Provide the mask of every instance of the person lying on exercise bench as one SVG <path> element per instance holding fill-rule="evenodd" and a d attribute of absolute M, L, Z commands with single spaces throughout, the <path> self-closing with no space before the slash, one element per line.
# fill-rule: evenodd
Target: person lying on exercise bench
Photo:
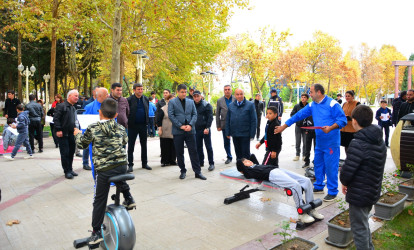
<path fill-rule="evenodd" d="M 311 182 L 308 178 L 287 170 L 276 167 L 278 166 L 268 165 L 264 165 L 254 164 L 251 160 L 244 158 L 237 161 L 237 170 L 243 174 L 247 179 L 255 179 L 269 181 L 283 188 L 290 188 L 293 192 L 293 197 L 297 208 L 305 204 L 302 198 L 302 188 L 304 189 L 306 201 L 308 203 L 314 201 L 313 192 L 313 187 Z M 316 209 L 311 209 L 307 215 L 307 213 L 299 214 L 298 217 L 299 220 L 305 223 L 311 223 L 315 221 L 315 219 L 322 220 L 324 219 L 324 216 L 316 211 Z"/>
<path fill-rule="evenodd" d="M 101 226 L 104 219 L 110 185 L 108 178 L 127 173 L 127 157 L 124 145 L 129 141 L 124 127 L 116 122 L 114 118 L 117 116 L 117 102 L 113 99 L 109 98 L 102 102 L 99 112 L 100 121 L 89 125 L 84 134 L 80 130 L 75 128 L 74 134 L 76 137 L 76 144 L 81 149 L 85 149 L 92 143 L 93 162 L 95 167 L 96 173 L 95 177 L 96 179 L 95 192 L 93 205 L 92 222 L 93 231 L 88 244 L 93 245 L 97 244 L 103 240 L 101 232 Z M 121 191 L 125 199 L 123 205 L 128 209 L 132 209 L 136 207 L 135 202 L 129 191 L 129 185 L 124 181 L 115 184 Z"/>

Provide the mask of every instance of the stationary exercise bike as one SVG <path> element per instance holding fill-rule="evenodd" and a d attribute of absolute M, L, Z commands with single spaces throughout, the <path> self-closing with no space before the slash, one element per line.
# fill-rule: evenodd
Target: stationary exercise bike
<path fill-rule="evenodd" d="M 116 190 L 116 194 L 111 195 L 111 199 L 114 200 L 114 204 L 108 205 L 106 210 L 104 220 L 101 229 L 103 240 L 100 244 L 90 245 L 89 242 L 89 237 L 81 239 L 75 240 L 73 244 L 75 248 L 80 248 L 88 245 L 89 249 L 95 249 L 100 246 L 105 249 L 110 250 L 128 250 L 133 249 L 136 241 L 135 227 L 129 213 L 123 205 L 120 205 L 120 194 L 121 192 L 117 186 Z M 108 183 L 115 183 L 123 181 L 131 180 L 135 178 L 133 174 L 123 174 L 121 175 L 114 176 L 108 179 Z"/>

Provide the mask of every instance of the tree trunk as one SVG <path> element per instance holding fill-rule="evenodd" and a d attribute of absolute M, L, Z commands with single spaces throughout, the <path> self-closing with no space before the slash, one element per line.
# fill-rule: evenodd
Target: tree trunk
<path fill-rule="evenodd" d="M 121 0 L 116 0 L 115 5 L 115 10 L 113 26 L 112 51 L 112 53 L 111 78 L 110 76 L 111 81 L 110 84 L 117 82 L 120 78 L 120 51 L 122 38 L 121 37 L 121 27 L 122 11 Z"/>
<path fill-rule="evenodd" d="M 328 84 L 327 93 L 326 93 L 329 97 L 330 86 L 330 82 L 331 78 L 329 76 L 328 80 Z"/>
<path fill-rule="evenodd" d="M 92 84 L 93 79 L 92 64 L 92 62 L 89 67 L 89 71 L 90 83 L 90 87 L 89 96 L 92 97 L 93 87 L 93 82 Z"/>
<path fill-rule="evenodd" d="M 123 86 L 123 82 L 124 70 L 124 58 L 123 54 L 120 54 L 120 73 L 119 82 L 121 85 L 122 86 Z"/>
<path fill-rule="evenodd" d="M 83 85 L 84 83 L 83 88 L 84 96 L 87 96 L 88 84 L 88 70 L 85 70 L 84 73 L 84 81 Z"/>
<path fill-rule="evenodd" d="M 53 104 L 55 93 L 55 76 L 56 56 L 57 37 L 56 34 L 56 26 L 52 26 L 51 41 L 51 52 L 50 73 L 50 81 L 49 98 L 49 102 Z M 59 0 L 53 0 L 52 7 L 52 15 L 53 19 L 57 19 L 58 15 Z"/>
<path fill-rule="evenodd" d="M 19 72 L 18 75 L 18 98 L 21 102 L 23 100 L 22 91 L 22 77 Z M 17 47 L 18 55 L 18 64 L 19 66 L 22 62 L 21 57 L 22 57 L 21 46 L 21 35 L 19 31 L 18 33 L 18 49 Z"/>

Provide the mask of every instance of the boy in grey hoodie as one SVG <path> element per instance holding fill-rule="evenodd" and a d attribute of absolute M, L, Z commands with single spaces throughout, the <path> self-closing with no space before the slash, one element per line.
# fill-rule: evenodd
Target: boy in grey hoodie
<path fill-rule="evenodd" d="M 32 151 L 29 143 L 28 134 L 28 128 L 30 121 L 28 115 L 28 111 L 23 111 L 23 105 L 20 104 L 16 107 L 18 115 L 17 120 L 17 126 L 12 125 L 13 128 L 17 128 L 17 130 L 19 134 L 17 137 L 16 143 L 13 149 L 11 156 L 5 156 L 4 158 L 8 160 L 13 160 L 22 144 L 26 147 L 27 153 L 30 155 L 23 158 L 28 159 L 29 159 L 33 157 L 32 155 Z"/>
<path fill-rule="evenodd" d="M 15 120 L 14 118 L 7 118 L 7 124 L 5 124 L 2 135 L 3 142 L 3 146 L 4 152 L 6 152 L 9 146 L 14 146 L 17 139 L 17 135 L 14 134 L 9 128 L 9 127 L 12 128 L 12 124 L 16 121 Z"/>

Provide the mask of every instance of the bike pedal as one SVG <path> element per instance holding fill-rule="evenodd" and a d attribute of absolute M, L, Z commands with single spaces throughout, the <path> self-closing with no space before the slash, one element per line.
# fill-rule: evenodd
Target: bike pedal
<path fill-rule="evenodd" d="M 88 244 L 89 249 L 96 249 L 100 247 L 100 243 L 95 243 L 97 244 Z"/>

